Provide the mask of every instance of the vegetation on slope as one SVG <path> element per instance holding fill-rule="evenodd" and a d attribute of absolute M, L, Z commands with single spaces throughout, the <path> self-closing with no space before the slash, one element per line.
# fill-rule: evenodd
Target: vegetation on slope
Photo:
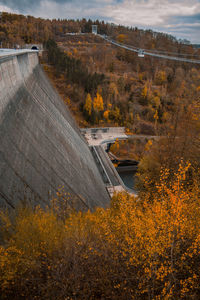
<path fill-rule="evenodd" d="M 56 72 L 59 64 L 59 59 L 53 63 L 54 68 L 48 65 L 45 68 L 51 76 L 61 94 L 70 99 L 72 104 L 87 122 L 86 126 L 92 126 L 100 124 L 109 125 L 119 125 L 126 126 L 128 129 L 137 133 L 152 134 L 165 134 L 169 131 L 170 125 L 176 121 L 178 113 L 183 115 L 183 111 L 189 109 L 198 102 L 200 90 L 200 76 L 199 69 L 189 64 L 171 63 L 150 58 L 139 60 L 135 53 L 124 52 L 124 58 L 131 57 L 133 61 L 129 62 L 117 58 L 120 50 L 100 41 L 96 42 L 96 38 L 92 41 L 96 44 L 87 41 L 92 39 L 91 35 L 83 37 L 69 37 L 63 43 L 58 43 L 60 47 L 65 55 L 77 60 L 81 60 L 82 69 L 87 68 L 90 75 L 90 82 L 93 88 L 86 88 L 71 81 L 71 75 L 67 77 L 66 73 Z M 95 107 L 94 102 L 100 99 L 103 103 L 103 109 L 99 111 Z M 93 80 L 95 73 L 97 78 L 101 76 L 105 78 L 103 81 Z M 72 71 L 76 77 L 76 70 L 72 70 Z M 87 81 L 87 75 L 84 80 Z M 146 68 L 146 71 L 141 71 Z M 52 64 L 50 60 L 48 63 Z"/>
<path fill-rule="evenodd" d="M 28 43 L 39 43 L 47 42 L 50 38 L 55 40 L 63 52 L 55 49 L 56 56 L 49 55 L 49 61 L 45 68 L 50 75 L 59 91 L 64 97 L 65 103 L 70 103 L 70 107 L 81 126 L 112 125 L 122 125 L 137 133 L 152 134 L 166 134 L 179 108 L 187 110 L 188 105 L 198 100 L 200 93 L 200 72 L 198 66 L 190 64 L 148 57 L 140 60 L 135 53 L 114 47 L 98 38 L 91 35 L 67 35 L 67 33 L 74 32 L 91 33 L 92 20 L 49 20 L 7 13 L 3 13 L 1 17 L 0 32 L 0 40 L 4 46 Z M 169 35 L 162 33 L 156 33 L 150 30 L 140 30 L 136 28 L 130 28 L 97 21 L 93 23 L 98 25 L 99 33 L 113 37 L 117 41 L 145 49 L 150 49 L 160 52 L 181 53 L 191 58 L 195 55 L 200 55 L 199 50 Z M 98 102 L 99 98 L 103 104 L 103 111 L 101 105 L 94 106 L 92 102 Z M 92 103 L 87 104 L 89 95 L 91 97 Z"/>
<path fill-rule="evenodd" d="M 20 209 L 14 219 L 2 214 L 1 219 L 4 229 L 0 249 L 0 283 L 1 299 L 198 299 L 200 295 L 199 271 L 200 267 L 199 255 L 200 247 L 200 226 L 199 187 L 196 181 L 188 187 L 186 180 L 191 165 L 181 165 L 171 184 L 166 184 L 167 170 L 163 171 L 156 187 L 153 200 L 148 193 L 139 200 L 126 194 L 117 194 L 112 200 L 110 208 L 104 210 L 99 208 L 94 212 L 83 213 L 70 211 L 59 211 L 58 206 L 45 211 L 38 208 L 34 211 L 28 208 Z"/>
<path fill-rule="evenodd" d="M 102 74 L 96 74 L 98 73 L 91 74 L 89 73 L 87 67 L 82 64 L 80 60 L 73 57 L 71 57 L 62 51 L 58 48 L 56 43 L 52 40 L 48 40 L 45 44 L 45 46 L 48 52 L 48 61 L 52 64 L 53 64 L 56 69 L 57 74 L 59 74 L 63 73 L 65 76 L 66 82 L 68 82 L 83 87 L 86 93 L 92 92 L 98 88 L 96 87 L 104 81 L 104 75 Z"/>
<path fill-rule="evenodd" d="M 200 110 L 199 101 L 185 106 L 179 105 L 167 129 L 164 136 L 159 136 L 155 139 L 136 139 L 124 141 L 116 141 L 111 147 L 110 151 L 118 157 L 134 159 L 140 161 L 139 165 L 139 169 L 137 173 L 137 180 L 138 190 L 141 192 L 150 192 L 151 189 L 154 194 L 154 188 L 157 181 L 163 168 L 169 170 L 169 181 L 174 172 L 176 172 L 181 161 L 190 161 L 194 169 L 197 170 L 200 166 Z M 192 171 L 190 175 L 190 181 L 193 178 Z"/>
<path fill-rule="evenodd" d="M 8 42 L 11 47 L 15 44 L 23 45 L 25 43 L 42 43 L 51 38 L 58 40 L 63 38 L 65 38 L 66 33 L 91 33 L 92 24 L 98 25 L 98 32 L 101 34 L 105 34 L 114 38 L 118 38 L 119 42 L 126 42 L 130 44 L 133 44 L 137 47 L 149 49 L 166 50 L 173 52 L 178 52 L 184 49 L 184 53 L 194 54 L 194 50 L 192 46 L 188 45 L 188 41 L 177 40 L 175 37 L 164 33 L 154 32 L 151 30 L 143 30 L 136 27 L 131 27 L 131 28 L 119 25 L 112 24 L 97 20 L 95 21 L 83 19 L 82 20 L 62 19 L 53 19 L 53 20 L 38 18 L 31 16 L 27 16 L 4 12 L 1 13 L 0 35 L 0 39 L 2 42 L 4 47 L 8 47 Z"/>

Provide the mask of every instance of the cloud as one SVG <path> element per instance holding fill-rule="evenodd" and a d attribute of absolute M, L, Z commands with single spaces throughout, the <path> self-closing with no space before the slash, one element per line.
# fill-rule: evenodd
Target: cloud
<path fill-rule="evenodd" d="M 43 0 L 33 0 L 35 1 L 29 0 L 1 0 L 0 3 L 1 3 L 13 9 L 21 10 L 21 11 L 34 8 L 35 7 L 39 7 L 42 1 Z M 55 2 L 59 3 L 59 4 L 68 2 L 68 0 L 58 0 Z"/>
<path fill-rule="evenodd" d="M 13 11 L 14 10 L 9 7 L 5 5 L 1 5 L 1 0 L 0 3 L 0 11 L 13 12 Z M 16 12 L 17 12 L 17 11 L 16 10 Z"/>
<path fill-rule="evenodd" d="M 78 4 L 79 7 L 87 7 L 91 6 L 96 7 L 111 3 L 119 3 L 123 1 L 124 0 L 104 0 L 100 1 L 96 0 L 88 0 L 84 1 L 78 0 L 53 0 L 49 1 L 39 0 L 1 0 L 0 3 L 1 3 L 12 9 L 14 9 L 26 11 L 30 9 L 34 9 L 35 10 L 46 3 L 50 5 L 55 5 L 62 7 L 62 5 L 67 6 L 68 4 L 73 7 L 76 8 Z M 48 5 L 47 7 L 47 12 L 48 10 Z M 62 11 L 59 12 L 62 13 Z"/>
<path fill-rule="evenodd" d="M 136 26 L 140 28 L 148 28 L 159 31 L 160 29 L 170 33 L 178 31 L 178 24 L 188 24 L 184 26 L 185 30 L 191 30 L 191 35 L 192 39 L 199 39 L 196 28 L 192 24 L 200 22 L 200 0 L 120 0 L 42 0 L 0 0 L 0 9 L 2 4 L 10 10 L 45 18 L 71 18 L 75 19 L 84 17 L 85 18 L 98 19 L 128 26 Z M 180 34 L 184 35 L 184 32 Z"/>
<path fill-rule="evenodd" d="M 170 17 L 180 15 L 178 16 L 186 15 L 190 16 L 194 14 L 198 11 L 200 12 L 200 4 L 198 0 L 192 0 L 188 1 L 184 0 L 140 0 L 142 1 L 134 0 L 124 0 L 123 3 L 116 5 L 112 7 L 106 12 L 107 16 L 109 15 L 118 23 L 128 24 L 134 25 L 134 24 L 138 25 L 147 26 L 156 26 L 165 24 Z"/>
<path fill-rule="evenodd" d="M 200 22 L 200 12 L 198 13 L 196 13 L 192 15 L 178 16 L 180 15 L 175 16 L 170 18 L 170 21 L 176 23 L 174 24 L 180 23 L 178 24 L 182 23 L 182 24 L 184 23 L 193 24 L 197 22 Z"/>

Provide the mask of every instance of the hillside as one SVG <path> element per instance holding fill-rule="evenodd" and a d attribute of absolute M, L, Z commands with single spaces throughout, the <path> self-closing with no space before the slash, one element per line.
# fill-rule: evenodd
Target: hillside
<path fill-rule="evenodd" d="M 1 19 L 1 36 L 3 36 L 3 45 L 13 42 L 21 44 L 28 42 L 33 43 L 44 42 L 47 51 L 43 51 L 42 63 L 45 70 L 65 102 L 72 112 L 81 127 L 102 126 L 125 126 L 128 132 L 139 134 L 156 135 L 167 137 L 169 139 L 161 139 L 152 145 L 148 145 L 141 153 L 140 146 L 132 145 L 132 149 L 141 160 L 141 174 L 147 174 L 154 179 L 159 177 L 160 168 L 165 167 L 176 170 L 181 159 L 188 160 L 197 166 L 199 165 L 199 109 L 200 87 L 200 69 L 199 65 L 149 57 L 139 58 L 137 54 L 114 46 L 91 34 L 92 20 L 46 20 L 32 17 L 3 13 Z M 108 35 L 119 42 L 136 46 L 145 49 L 151 49 L 160 53 L 168 53 L 172 55 L 177 53 L 189 58 L 197 58 L 200 54 L 200 50 L 173 37 L 163 33 L 156 33 L 150 30 L 142 30 L 96 21 L 99 33 Z M 83 34 L 71 35 L 71 32 Z"/>
<path fill-rule="evenodd" d="M 91 35 L 85 36 L 67 36 L 60 41 L 58 45 L 65 57 L 72 58 L 81 62 L 81 68 L 86 70 L 90 75 L 95 73 L 103 75 L 103 79 L 89 87 L 87 83 L 80 83 L 80 78 L 75 78 L 71 71 L 70 78 L 66 72 L 67 69 L 56 73 L 55 68 L 59 69 L 59 59 L 53 63 L 49 59 L 46 69 L 51 73 L 57 87 L 70 104 L 81 126 L 111 125 L 118 125 L 125 126 L 130 130 L 137 133 L 150 134 L 160 133 L 165 134 L 166 130 L 170 125 L 178 106 L 181 112 L 181 106 L 189 106 L 195 105 L 199 97 L 200 77 L 199 66 L 147 57 L 143 58 L 138 58 L 137 54 L 112 46 L 108 43 L 104 42 L 99 38 Z M 93 102 L 95 101 L 97 93 L 102 96 L 103 108 L 92 109 L 88 108 L 86 102 L 88 92 Z M 181 118 L 186 117 L 182 115 Z"/>
<path fill-rule="evenodd" d="M 168 137 L 168 141 L 160 140 L 157 150 L 153 150 L 154 162 L 159 160 L 160 164 L 170 168 L 175 165 L 177 166 L 180 158 L 191 160 L 199 165 L 198 156 L 199 109 L 200 87 L 200 69 L 199 65 L 149 57 L 139 58 L 137 54 L 114 46 L 91 34 L 92 20 L 46 20 L 34 17 L 3 13 L 1 17 L 0 33 L 3 45 L 17 43 L 22 46 L 26 43 L 39 43 L 44 42 L 47 51 L 43 51 L 42 65 L 65 102 L 71 110 L 81 127 L 100 126 L 125 126 L 128 132 L 143 134 L 158 135 Z M 106 34 L 121 43 L 129 44 L 144 49 L 151 49 L 160 53 L 168 53 L 172 55 L 177 53 L 189 58 L 197 58 L 200 54 L 200 50 L 169 35 L 162 33 L 157 33 L 150 30 L 141 30 L 137 28 L 130 28 L 97 21 L 99 34 Z M 70 32 L 83 34 L 71 35 Z M 162 147 L 162 156 L 158 153 Z"/>
<path fill-rule="evenodd" d="M 70 98 L 71 107 L 81 126 L 88 126 L 102 124 L 125 125 L 129 130 L 144 133 L 154 134 L 159 129 L 162 133 L 168 122 L 170 122 L 176 108 L 177 99 L 181 97 L 181 103 L 188 105 L 196 102 L 199 96 L 199 66 L 185 63 L 147 57 L 143 59 L 138 58 L 137 54 L 115 47 L 90 34 L 73 36 L 66 33 L 73 32 L 91 33 L 92 20 L 47 20 L 26 16 L 6 13 L 2 13 L 1 17 L 0 32 L 1 43 L 3 47 L 18 45 L 20 47 L 28 43 L 44 43 L 50 38 L 55 40 L 68 58 L 72 58 L 81 62 L 80 68 L 84 69 L 84 74 L 97 74 L 93 81 L 93 87 L 88 86 L 90 81 L 80 83 L 80 79 L 75 78 L 72 71 L 66 75 L 63 66 L 55 75 L 55 69 L 60 62 L 46 61 L 54 68 L 48 73 L 54 75 L 60 92 L 68 103 Z M 189 58 L 194 58 L 200 56 L 200 50 L 190 45 L 182 43 L 172 36 L 147 30 L 140 30 L 136 27 L 132 28 L 96 21 L 99 33 L 107 35 L 120 42 L 144 49 L 151 49 L 160 53 L 177 53 Z M 97 92 L 103 97 L 103 109 L 99 108 L 87 111 L 84 107 L 88 92 L 94 101 Z M 97 75 L 101 73 L 102 79 Z M 51 67 L 47 65 L 46 70 Z"/>
<path fill-rule="evenodd" d="M 14 212 L 0 210 L 0 299 L 79 299 L 102 299 L 108 300 L 139 299 L 200 299 L 200 183 L 200 69 L 198 65 L 148 57 L 140 57 L 136 54 L 116 47 L 91 34 L 92 20 L 45 20 L 33 17 L 3 13 L 1 17 L 0 36 L 3 46 L 23 46 L 27 43 L 44 43 L 41 65 L 62 98 L 53 90 L 40 65 L 34 66 L 32 76 L 25 78 L 17 85 L 12 75 L 8 84 L 3 84 L 2 103 L 12 93 L 13 87 L 17 90 L 16 97 L 11 97 L 12 105 L 8 105 L 7 116 L 1 130 L 1 176 L 5 192 L 10 190 L 11 176 L 21 174 L 20 181 L 24 183 L 31 168 L 29 164 L 33 159 L 37 166 L 36 170 L 30 174 L 26 189 L 34 182 L 34 190 L 40 188 L 42 199 L 44 193 L 53 198 L 50 207 L 40 205 L 35 208 L 25 205 L 17 206 Z M 102 192 L 100 175 L 91 157 L 91 153 L 64 104 L 69 107 L 80 127 L 103 126 L 125 126 L 128 134 L 156 135 L 155 141 L 145 137 L 114 143 L 110 149 L 125 160 L 128 156 L 140 162 L 137 177 L 138 197 L 123 193 L 114 194 L 108 206 L 108 195 Z M 96 21 L 100 34 L 106 34 L 121 43 L 133 45 L 140 48 L 183 54 L 190 58 L 200 56 L 200 49 L 185 44 L 168 35 Z M 13 75 L 12 68 L 23 70 L 14 62 L 5 74 Z M 83 212 L 75 204 L 78 196 L 84 205 Z M 47 193 L 48 181 L 55 189 L 54 195 Z M 17 195 L 16 189 L 9 195 L 13 201 Z M 16 158 L 10 155 L 16 152 L 15 147 L 20 155 Z M 80 191 L 90 201 L 85 203 Z M 21 154 L 25 148 L 25 164 Z M 69 35 L 70 31 L 85 34 Z M 103 206 L 94 209 L 92 202 L 97 206 Z M 63 183 L 68 187 L 63 191 Z M 46 183 L 40 180 L 45 176 Z M 28 64 L 19 59 L 24 66 Z"/>

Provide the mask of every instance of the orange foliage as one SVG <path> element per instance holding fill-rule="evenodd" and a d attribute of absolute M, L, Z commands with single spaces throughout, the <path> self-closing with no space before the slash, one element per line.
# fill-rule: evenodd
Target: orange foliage
<path fill-rule="evenodd" d="M 113 196 L 110 208 L 106 209 L 99 208 L 94 212 L 80 213 L 70 212 L 64 219 L 57 215 L 56 210 L 44 211 L 38 208 L 34 211 L 26 209 L 20 210 L 14 222 L 7 218 L 4 213 L 2 220 L 4 231 L 4 242 L 0 249 L 0 286 L 1 294 L 6 298 L 20 297 L 40 299 L 59 299 L 69 298 L 84 299 L 98 299 L 99 297 L 107 299 L 188 299 L 192 298 L 197 299 L 200 292 L 199 271 L 200 232 L 199 187 L 196 182 L 188 188 L 185 182 L 190 165 L 180 165 L 179 169 L 172 184 L 167 186 L 168 171 L 163 171 L 153 201 L 149 202 L 148 192 L 143 198 L 139 199 L 124 193 Z"/>

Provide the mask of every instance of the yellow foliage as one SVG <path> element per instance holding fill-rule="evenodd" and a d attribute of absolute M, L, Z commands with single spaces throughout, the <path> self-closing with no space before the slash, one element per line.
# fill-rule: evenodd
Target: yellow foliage
<path fill-rule="evenodd" d="M 165 122 L 169 120 L 169 116 L 170 117 L 168 112 L 164 112 L 162 118 L 163 121 Z"/>
<path fill-rule="evenodd" d="M 69 97 L 68 97 L 64 100 L 65 102 L 68 106 L 71 106 L 71 101 Z"/>
<path fill-rule="evenodd" d="M 136 120 L 139 121 L 140 121 L 140 117 L 139 114 L 136 114 Z"/>
<path fill-rule="evenodd" d="M 106 119 L 108 122 L 109 118 L 109 115 L 110 111 L 108 110 L 106 110 L 103 115 L 104 119 Z"/>
<path fill-rule="evenodd" d="M 127 36 L 124 34 L 120 34 L 117 36 L 117 40 L 119 43 L 123 43 L 127 41 Z"/>
<path fill-rule="evenodd" d="M 153 107 L 158 108 L 160 105 L 160 97 L 156 96 L 154 96 L 151 100 L 151 102 L 153 106 Z"/>
<path fill-rule="evenodd" d="M 84 107 L 84 109 L 87 113 L 90 117 L 91 116 L 92 110 L 92 99 L 90 94 L 88 92 L 86 99 Z"/>
<path fill-rule="evenodd" d="M 117 153 L 119 149 L 119 142 L 117 138 L 115 142 L 115 143 L 112 144 L 110 148 L 110 151 L 114 153 Z"/>
<path fill-rule="evenodd" d="M 75 56 L 76 55 L 78 54 L 78 50 L 75 48 L 73 48 L 73 52 Z"/>
<path fill-rule="evenodd" d="M 143 79 L 143 74 L 141 73 L 138 74 L 138 78 L 141 82 Z"/>
<path fill-rule="evenodd" d="M 158 111 L 156 109 L 154 116 L 155 123 L 158 119 Z"/>
<path fill-rule="evenodd" d="M 199 274 L 200 232 L 199 185 L 195 183 L 188 188 L 185 182 L 190 165 L 180 164 L 179 169 L 170 185 L 165 182 L 169 174 L 169 170 L 163 170 L 156 186 L 157 191 L 150 202 L 148 193 L 139 199 L 126 193 L 115 194 L 108 209 L 98 208 L 93 212 L 72 212 L 62 220 L 53 210 L 43 210 L 38 208 L 34 211 L 27 209 L 20 209 L 14 221 L 8 221 L 8 217 L 1 218 L 3 226 L 9 234 L 5 243 L 0 246 L 0 288 L 3 298 L 7 299 L 22 298 L 29 299 L 31 291 L 31 297 L 37 299 L 38 295 L 42 299 L 62 299 L 67 297 L 81 299 L 95 299 L 100 297 L 116 299 L 184 299 L 198 299 L 199 291 Z"/>
<path fill-rule="evenodd" d="M 146 84 L 142 90 L 141 95 L 143 99 L 146 99 L 148 94 L 148 89 Z"/>
<path fill-rule="evenodd" d="M 152 140 L 148 140 L 148 141 L 145 146 L 145 150 L 148 151 L 149 151 L 149 150 L 151 147 L 153 143 Z"/>
<path fill-rule="evenodd" d="M 104 107 L 103 99 L 101 95 L 98 93 L 97 92 L 95 99 L 94 97 L 93 106 L 94 110 L 96 110 L 98 112 L 103 111 Z"/>
<path fill-rule="evenodd" d="M 160 70 L 159 72 L 158 70 L 155 76 L 156 83 L 161 85 L 167 81 L 167 76 L 165 71 Z"/>
<path fill-rule="evenodd" d="M 7 247 L 0 247 L 0 275 L 4 274 L 1 283 L 3 288 L 8 288 L 6 287 L 12 283 L 10 282 L 19 279 L 29 269 L 34 270 L 37 266 L 37 261 L 41 259 L 50 259 L 53 255 L 60 247 L 63 239 L 64 227 L 60 226 L 61 222 L 57 220 L 56 215 L 51 211 L 46 212 L 38 208 L 34 212 L 30 208 L 19 209 L 15 220 L 15 229 Z M 10 222 L 10 235 L 12 231 L 12 222 Z"/>
<path fill-rule="evenodd" d="M 116 84 L 113 82 L 111 82 L 109 86 L 109 93 L 114 96 L 114 100 L 119 94 Z"/>

